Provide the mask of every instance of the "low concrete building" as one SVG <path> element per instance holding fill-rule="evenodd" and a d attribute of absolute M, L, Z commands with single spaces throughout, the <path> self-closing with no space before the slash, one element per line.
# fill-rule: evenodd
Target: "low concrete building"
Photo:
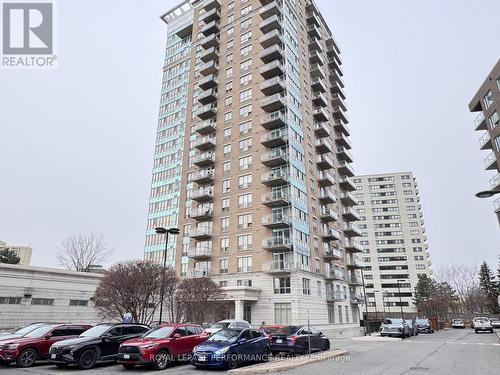
<path fill-rule="evenodd" d="M 10 328 L 36 321 L 68 322 L 77 323 L 92 323 L 101 321 L 101 318 L 97 315 L 92 298 L 103 274 L 85 273 L 56 269 L 18 265 L 0 264 L 0 329 Z"/>
<path fill-rule="evenodd" d="M 30 263 L 32 252 L 32 248 L 28 246 L 11 245 L 6 243 L 7 242 L 0 241 L 0 250 L 8 249 L 9 250 L 14 251 L 16 255 L 20 258 L 20 260 L 19 264 L 22 265 L 29 265 Z"/>

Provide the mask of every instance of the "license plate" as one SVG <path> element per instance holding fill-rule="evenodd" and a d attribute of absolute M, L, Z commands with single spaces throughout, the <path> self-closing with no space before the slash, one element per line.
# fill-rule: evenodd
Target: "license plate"
<path fill-rule="evenodd" d="M 200 362 L 203 362 L 207 360 L 207 357 L 203 355 L 204 356 L 199 356 L 198 359 Z"/>
<path fill-rule="evenodd" d="M 56 357 L 56 354 L 51 354 L 51 359 L 56 359 L 57 355 Z"/>
<path fill-rule="evenodd" d="M 282 343 L 283 342 L 282 339 L 278 339 L 277 338 L 276 343 Z"/>
<path fill-rule="evenodd" d="M 130 359 L 130 354 L 124 354 L 123 357 L 125 359 Z"/>

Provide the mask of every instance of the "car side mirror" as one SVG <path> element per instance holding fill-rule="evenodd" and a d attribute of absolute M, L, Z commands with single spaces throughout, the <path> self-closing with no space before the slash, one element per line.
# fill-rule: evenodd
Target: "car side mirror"
<path fill-rule="evenodd" d="M 45 340 L 47 340 L 51 338 L 52 336 L 53 335 L 49 333 L 50 334 L 46 334 L 44 337 Z"/>
<path fill-rule="evenodd" d="M 180 338 L 183 336 L 181 334 L 177 333 L 173 335 L 173 338 L 176 339 Z"/>
<path fill-rule="evenodd" d="M 107 341 L 111 339 L 112 337 L 112 335 L 108 333 L 107 333 L 103 335 L 102 336 L 102 341 Z"/>

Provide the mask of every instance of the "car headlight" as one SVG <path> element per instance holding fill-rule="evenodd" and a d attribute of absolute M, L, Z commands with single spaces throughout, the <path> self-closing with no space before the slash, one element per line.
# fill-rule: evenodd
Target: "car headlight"
<path fill-rule="evenodd" d="M 153 343 L 151 344 L 141 345 L 138 347 L 146 349 L 151 349 L 159 345 L 157 343 Z"/>
<path fill-rule="evenodd" d="M 19 344 L 6 344 L 2 346 L 2 349 L 10 350 L 14 350 L 18 348 L 19 346 Z"/>
<path fill-rule="evenodd" d="M 228 346 L 226 347 L 225 347 L 216 351 L 215 354 L 216 355 L 222 355 L 226 353 L 229 349 L 229 346 Z"/>

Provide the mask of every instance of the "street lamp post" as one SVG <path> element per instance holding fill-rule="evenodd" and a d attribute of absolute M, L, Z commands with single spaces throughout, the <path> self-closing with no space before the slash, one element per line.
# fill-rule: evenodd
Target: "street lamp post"
<path fill-rule="evenodd" d="M 167 256 L 168 238 L 169 234 L 176 235 L 180 233 L 180 230 L 177 228 L 170 228 L 168 229 L 160 227 L 156 227 L 154 231 L 158 234 L 165 234 L 165 245 L 163 261 L 163 268 L 161 285 L 160 294 L 160 303 L 159 320 L 159 324 L 163 323 L 162 322 L 163 306 L 164 299 L 165 277 L 166 266 L 167 260 Z"/>
<path fill-rule="evenodd" d="M 365 320 L 365 335 L 371 335 L 371 333 L 368 326 L 368 304 L 367 299 L 365 286 L 364 279 L 364 275 L 363 268 L 361 268 L 361 274 L 362 278 L 363 290 L 365 306 L 365 315 L 366 313 Z"/>

